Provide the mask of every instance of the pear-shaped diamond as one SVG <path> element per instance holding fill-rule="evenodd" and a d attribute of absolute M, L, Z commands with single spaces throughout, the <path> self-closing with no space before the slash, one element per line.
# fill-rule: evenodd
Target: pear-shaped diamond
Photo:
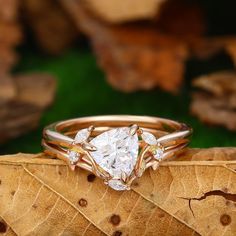
<path fill-rule="evenodd" d="M 128 176 L 129 176 L 133 170 L 137 160 L 138 156 L 139 145 L 138 140 L 138 134 L 130 135 L 130 128 L 126 127 L 121 127 L 123 128 L 118 128 L 112 129 L 99 135 L 89 142 L 98 149 L 90 154 L 100 167 L 101 167 L 111 175 L 113 179 L 116 179 L 116 184 L 112 184 L 109 186 L 118 190 L 125 190 L 118 187 L 123 185 L 121 178 L 123 172 Z"/>

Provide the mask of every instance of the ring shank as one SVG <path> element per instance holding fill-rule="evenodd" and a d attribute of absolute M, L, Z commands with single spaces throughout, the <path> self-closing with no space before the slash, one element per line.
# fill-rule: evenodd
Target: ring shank
<path fill-rule="evenodd" d="M 70 136 L 75 135 L 77 131 L 84 128 L 88 128 L 89 126 L 93 125 L 98 131 L 103 132 L 109 129 L 117 127 L 123 127 L 131 125 L 136 124 L 141 127 L 145 130 L 149 131 L 156 135 L 159 134 L 158 137 L 169 133 L 185 131 L 191 131 L 191 129 L 186 125 L 172 120 L 155 117 L 143 116 L 118 115 L 117 115 L 112 115 L 108 116 L 101 116 L 85 117 L 68 120 L 55 123 L 45 128 L 45 130 L 49 130 L 53 131 Z"/>
<path fill-rule="evenodd" d="M 45 128 L 43 134 L 43 141 L 42 143 L 45 149 L 46 150 L 50 150 L 50 154 L 56 154 L 57 158 L 60 153 L 62 157 L 67 155 L 66 152 L 67 150 L 73 142 L 75 134 L 80 130 L 84 128 L 87 128 L 92 125 L 96 128 L 92 135 L 96 136 L 110 129 L 120 127 L 126 127 L 136 123 L 144 131 L 148 131 L 154 134 L 157 138 L 159 143 L 161 143 L 165 149 L 165 156 L 167 157 L 173 155 L 177 151 L 181 149 L 186 146 L 189 142 L 188 136 L 190 136 L 192 132 L 191 128 L 185 124 L 170 120 L 156 117 L 142 116 L 118 115 L 111 115 L 109 116 L 98 116 L 78 118 L 59 122 L 53 124 Z"/>

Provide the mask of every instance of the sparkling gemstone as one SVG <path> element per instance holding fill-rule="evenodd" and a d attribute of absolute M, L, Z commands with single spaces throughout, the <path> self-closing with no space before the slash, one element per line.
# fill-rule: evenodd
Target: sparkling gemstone
<path fill-rule="evenodd" d="M 127 186 L 124 184 L 119 180 L 113 179 L 112 179 L 108 181 L 108 185 L 112 188 L 119 191 L 127 190 Z"/>
<path fill-rule="evenodd" d="M 154 152 L 154 158 L 158 160 L 161 160 L 163 157 L 164 152 L 163 149 L 158 147 Z"/>
<path fill-rule="evenodd" d="M 125 173 L 128 177 L 133 170 L 137 160 L 139 147 L 138 138 L 138 134 L 131 135 L 129 132 L 131 128 L 125 127 L 120 128 L 112 129 L 99 135 L 89 142 L 97 148 L 97 150 L 90 153 L 96 162 L 101 167 L 111 175 L 113 179 L 108 182 L 109 186 L 115 189 L 122 190 L 125 186 L 121 180 L 120 181 L 122 173 Z"/>
<path fill-rule="evenodd" d="M 74 163 L 78 161 L 79 159 L 80 154 L 77 152 L 73 150 L 71 150 L 70 152 L 69 150 L 68 156 L 71 163 Z"/>
<path fill-rule="evenodd" d="M 89 129 L 83 129 L 79 131 L 78 131 L 76 135 L 74 140 L 76 144 L 81 143 L 87 140 L 90 134 L 91 133 L 87 130 Z"/>
<path fill-rule="evenodd" d="M 144 131 L 141 136 L 142 138 L 147 144 L 152 145 L 157 145 L 157 141 L 155 136 L 152 134 L 148 132 Z"/>

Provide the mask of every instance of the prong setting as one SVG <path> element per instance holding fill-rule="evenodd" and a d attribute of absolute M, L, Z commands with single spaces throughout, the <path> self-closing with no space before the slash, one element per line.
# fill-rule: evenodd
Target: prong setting
<path fill-rule="evenodd" d="M 137 160 L 133 170 L 129 175 L 126 171 L 121 171 L 120 177 L 114 176 L 110 173 L 106 166 L 100 166 L 99 161 L 97 164 L 96 155 L 110 155 L 110 147 L 110 143 L 104 144 L 104 146 L 98 147 L 97 144 L 101 145 L 102 140 L 97 143 L 97 138 L 89 142 L 87 141 L 89 137 L 81 143 L 74 145 L 82 149 L 84 153 L 90 161 L 93 171 L 97 175 L 104 179 L 104 182 L 111 187 L 117 190 L 126 190 L 130 189 L 130 186 L 135 178 L 141 177 L 148 165 L 148 162 L 152 161 L 153 159 L 156 160 L 152 166 L 153 169 L 158 169 L 159 159 L 160 150 L 163 150 L 161 146 L 157 141 L 154 135 L 142 129 L 140 129 L 138 125 L 134 124 L 128 128 L 128 137 L 133 137 L 136 135 L 136 139 L 137 145 L 143 150 L 138 154 L 137 152 Z M 115 144 L 119 146 L 120 145 L 124 145 L 124 141 L 118 139 Z M 122 129 L 126 130 L 126 128 L 117 128 L 117 134 L 123 133 Z M 91 133 L 95 129 L 91 125 L 87 130 Z M 143 141 L 140 144 L 138 140 L 139 135 Z M 120 159 L 123 160 L 127 160 L 125 156 Z M 115 128 L 114 131 L 110 131 L 111 135 L 115 132 Z M 154 158 L 146 158 L 151 155 Z M 106 134 L 109 134 L 108 130 Z M 96 137 L 102 137 L 101 135 Z M 104 131 L 104 136 L 106 133 Z M 98 152 L 98 154 L 94 154 Z"/>
<path fill-rule="evenodd" d="M 124 172 L 122 172 L 121 177 L 121 178 L 124 184 L 125 183 L 126 183 L 128 179 L 128 177 L 126 173 Z"/>
<path fill-rule="evenodd" d="M 152 166 L 152 168 L 154 171 L 158 169 L 157 168 L 159 167 L 159 162 L 155 162 Z"/>
<path fill-rule="evenodd" d="M 136 124 L 134 124 L 130 126 L 130 129 L 129 134 L 133 136 L 134 135 L 136 134 L 139 128 L 140 127 Z"/>
<path fill-rule="evenodd" d="M 113 176 L 106 170 L 95 161 L 93 154 L 101 150 L 105 153 L 110 152 L 108 146 L 102 146 L 98 148 L 95 141 L 88 141 L 91 134 L 94 130 L 94 126 L 90 126 L 89 128 L 79 131 L 76 136 L 71 148 L 68 152 L 69 160 L 71 169 L 74 170 L 77 162 L 78 162 L 82 155 L 85 155 L 89 161 L 89 162 L 94 173 L 98 176 L 104 179 L 104 183 L 117 190 L 126 190 L 130 189 L 130 186 L 135 178 L 141 177 L 148 165 L 148 163 L 154 159 L 155 160 L 151 166 L 155 170 L 158 168 L 164 149 L 160 143 L 158 143 L 156 137 L 152 134 L 139 128 L 138 124 L 132 124 L 128 129 L 128 137 L 137 137 L 136 139 L 137 144 L 142 151 L 138 154 L 137 152 L 137 160 L 133 171 L 128 174 L 124 171 L 122 171 L 119 178 Z M 115 145 L 124 145 L 122 140 L 118 140 Z M 138 136 L 140 136 L 142 141 L 140 144 L 138 141 Z M 154 158 L 146 158 L 151 155 Z M 121 132 L 122 127 L 119 132 Z"/>
<path fill-rule="evenodd" d="M 85 143 L 82 143 L 82 148 L 87 151 L 92 151 L 92 152 L 97 150 L 97 148 L 93 145 L 87 142 L 83 142 Z"/>
<path fill-rule="evenodd" d="M 90 127 L 89 125 L 88 131 L 90 132 L 90 136 L 91 134 L 94 130 L 96 128 L 92 125 Z"/>

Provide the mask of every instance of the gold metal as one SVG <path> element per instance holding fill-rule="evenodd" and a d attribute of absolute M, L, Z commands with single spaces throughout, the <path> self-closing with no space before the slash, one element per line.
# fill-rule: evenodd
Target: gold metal
<path fill-rule="evenodd" d="M 43 132 L 43 136 L 42 145 L 45 149 L 45 153 L 60 159 L 66 162 L 73 171 L 76 166 L 91 172 L 103 179 L 106 185 L 113 178 L 109 173 L 101 168 L 94 160 L 90 152 L 97 151 L 96 147 L 91 144 L 90 140 L 102 133 L 111 129 L 121 127 L 130 127 L 130 135 L 134 135 L 137 134 L 139 138 L 139 146 L 140 150 L 136 164 L 133 171 L 129 177 L 126 173 L 122 173 L 121 180 L 127 187 L 128 190 L 134 179 L 141 176 L 145 170 L 150 167 L 155 171 L 158 167 L 160 161 L 165 160 L 175 155 L 175 153 L 187 146 L 189 142 L 189 137 L 192 133 L 192 129 L 187 125 L 174 121 L 157 117 L 118 115 L 111 116 L 100 116 L 79 118 L 55 123 L 45 128 Z M 87 128 L 89 132 L 89 138 L 80 144 L 75 144 L 74 139 L 75 136 L 78 131 L 85 128 Z M 157 139 L 158 146 L 147 145 L 140 135 L 145 131 L 152 133 Z M 79 160 L 75 163 L 71 163 L 69 153 L 72 149 L 80 154 Z M 154 158 L 155 151 L 159 148 L 163 149 L 163 154 L 160 159 Z"/>
<path fill-rule="evenodd" d="M 131 135 L 133 135 L 131 136 L 135 135 L 139 128 L 137 124 L 134 124 L 130 126 L 130 132 L 129 130 L 130 134 Z"/>
<path fill-rule="evenodd" d="M 81 147 L 82 146 L 84 150 L 89 151 L 95 151 L 98 149 L 96 147 L 91 144 L 87 142 L 86 142 L 82 143 Z"/>

